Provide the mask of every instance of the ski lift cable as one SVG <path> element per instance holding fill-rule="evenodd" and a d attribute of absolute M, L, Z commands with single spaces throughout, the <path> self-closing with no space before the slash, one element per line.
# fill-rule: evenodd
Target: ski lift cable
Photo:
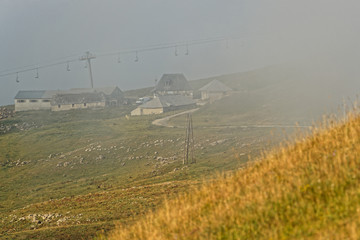
<path fill-rule="evenodd" d="M 38 67 L 28 68 L 22 69 L 15 72 L 11 72 L 3 74 L 0 74 L 0 77 L 3 77 L 12 75 L 26 72 L 47 68 L 55 66 L 60 65 L 66 64 L 71 62 L 75 62 L 79 61 L 78 59 L 74 59 L 72 60 L 68 60 L 60 62 L 53 63 L 44 65 L 39 65 Z"/>
<path fill-rule="evenodd" d="M 157 44 L 139 48 L 129 49 L 121 51 L 99 54 L 95 55 L 98 57 L 102 57 L 118 55 L 119 56 L 123 54 L 136 54 L 143 52 L 154 51 L 162 49 L 172 49 L 175 47 L 186 47 L 186 52 L 188 56 L 188 50 L 189 46 L 198 45 L 217 42 L 240 39 L 241 38 L 229 38 L 219 37 L 217 38 L 212 38 L 193 40 L 185 41 L 181 41 L 173 43 Z M 67 57 L 57 58 L 62 61 L 55 62 L 47 64 L 36 64 L 28 65 L 16 68 L 5 70 L 0 71 L 0 77 L 3 77 L 13 75 L 20 75 L 18 74 L 30 71 L 38 71 L 41 69 L 47 68 L 59 65 L 65 65 L 69 66 L 69 63 L 81 61 L 78 57 L 80 54 L 76 55 L 72 55 Z M 76 59 L 72 58 L 73 59 L 66 59 L 76 56 Z M 66 68 L 69 69 L 69 67 Z"/>
<path fill-rule="evenodd" d="M 34 69 L 38 66 L 42 65 L 44 64 L 31 64 L 27 65 L 19 67 L 8 69 L 0 70 L 0 74 L 3 73 L 9 72 L 13 72 L 18 70 L 21 71 L 23 69 Z M 65 56 L 60 58 L 52 59 L 45 62 L 56 62 L 67 59 L 71 59 L 80 55 L 81 53 L 77 54 L 75 54 L 67 56 Z"/>
<path fill-rule="evenodd" d="M 172 49 L 178 47 L 183 47 L 188 46 L 205 44 L 209 43 L 225 41 L 227 39 L 225 38 L 216 38 L 214 39 L 194 40 L 189 41 L 185 41 L 167 44 L 165 44 L 159 45 L 161 44 L 146 47 L 130 49 L 114 52 L 103 53 L 97 54 L 97 57 L 113 56 L 121 54 L 132 54 L 136 53 L 152 51 L 164 49 Z"/>

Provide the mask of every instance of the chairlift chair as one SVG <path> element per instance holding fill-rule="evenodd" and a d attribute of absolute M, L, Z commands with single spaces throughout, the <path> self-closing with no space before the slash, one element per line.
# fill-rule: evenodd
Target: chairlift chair
<path fill-rule="evenodd" d="M 37 67 L 36 71 L 36 75 L 35 78 L 38 79 L 39 79 L 39 72 Z"/>
<path fill-rule="evenodd" d="M 136 53 L 135 60 L 133 61 L 138 62 L 139 61 L 138 54 L 137 50 Z"/>

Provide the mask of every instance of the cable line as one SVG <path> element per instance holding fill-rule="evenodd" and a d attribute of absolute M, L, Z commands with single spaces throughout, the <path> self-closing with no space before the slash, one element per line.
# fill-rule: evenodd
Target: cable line
<path fill-rule="evenodd" d="M 182 41 L 170 43 L 157 44 L 151 45 L 135 48 L 118 51 L 103 53 L 96 54 L 96 58 L 100 58 L 110 56 L 117 56 L 117 62 L 120 63 L 121 55 L 127 54 L 131 54 L 135 55 L 135 62 L 139 62 L 139 53 L 154 51 L 165 49 L 175 49 L 175 56 L 179 55 L 177 50 L 180 46 L 186 49 L 185 55 L 189 55 L 189 47 L 193 46 L 200 45 L 208 44 L 218 42 L 224 42 L 228 43 L 229 40 L 238 39 L 240 38 L 230 38 L 218 37 L 216 38 L 198 39 L 196 40 Z M 66 57 L 58 58 L 47 64 L 33 64 L 15 68 L 0 71 L 0 77 L 3 77 L 12 75 L 16 75 L 16 82 L 19 82 L 19 74 L 24 72 L 35 71 L 36 73 L 36 78 L 39 78 L 39 70 L 59 65 L 64 65 L 66 70 L 66 71 L 70 71 L 70 63 L 75 62 L 82 61 L 86 60 L 86 66 L 89 66 L 88 58 L 85 57 L 80 54 L 75 54 Z M 86 53 L 90 54 L 89 52 Z"/>

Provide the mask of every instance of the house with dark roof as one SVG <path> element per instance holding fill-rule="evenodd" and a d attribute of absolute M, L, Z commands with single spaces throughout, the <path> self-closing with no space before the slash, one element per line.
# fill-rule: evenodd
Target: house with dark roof
<path fill-rule="evenodd" d="M 186 96 L 180 95 L 166 95 L 164 96 L 159 96 L 155 97 L 151 100 L 141 105 L 131 112 L 132 117 L 133 116 L 138 115 L 144 115 L 159 114 L 170 111 L 174 111 L 179 109 L 183 109 L 190 108 L 196 106 L 196 102 L 191 98 Z"/>
<path fill-rule="evenodd" d="M 232 91 L 232 89 L 228 87 L 221 82 L 215 79 L 198 90 L 201 92 L 201 99 L 204 100 L 208 100 L 212 101 L 220 99 L 228 94 Z"/>
<path fill-rule="evenodd" d="M 163 74 L 163 75 L 156 85 L 154 89 L 154 94 L 157 95 L 176 95 L 193 96 L 193 90 L 187 80 L 184 74 L 178 73 L 174 74 Z"/>
<path fill-rule="evenodd" d="M 68 90 L 70 91 L 65 91 L 65 93 L 73 94 L 86 93 L 103 93 L 103 94 L 105 98 L 105 105 L 108 106 L 117 106 L 121 105 L 124 101 L 124 93 L 116 86 L 114 87 L 92 88 L 75 88 Z"/>
<path fill-rule="evenodd" d="M 100 92 L 87 92 L 83 93 L 73 93 L 57 94 L 52 98 L 51 103 L 51 110 L 54 111 L 60 111 L 77 109 L 96 108 L 104 108 L 106 105 L 106 101 L 105 94 L 104 94 Z"/>
<path fill-rule="evenodd" d="M 65 102 L 75 107 L 69 109 L 74 109 L 80 108 L 78 104 L 90 104 L 90 106 L 94 106 L 94 102 L 87 102 L 84 100 L 90 100 L 97 99 L 93 96 L 98 96 L 99 94 L 103 97 L 99 98 L 99 101 L 97 107 L 104 105 L 104 106 L 118 106 L 124 102 L 124 95 L 122 91 L 117 87 L 109 87 L 105 88 L 76 88 L 68 90 L 58 90 L 24 91 L 19 91 L 15 97 L 15 111 L 40 110 L 53 110 L 58 112 L 59 108 L 56 109 L 53 104 L 60 101 L 60 99 L 66 100 Z M 63 110 L 69 108 L 64 106 L 63 108 L 59 107 Z M 95 93 L 93 94 L 87 95 L 84 93 Z M 68 102 L 74 99 L 74 102 Z M 81 103 L 79 99 L 83 99 Z M 103 98 L 105 99 L 103 105 Z"/>

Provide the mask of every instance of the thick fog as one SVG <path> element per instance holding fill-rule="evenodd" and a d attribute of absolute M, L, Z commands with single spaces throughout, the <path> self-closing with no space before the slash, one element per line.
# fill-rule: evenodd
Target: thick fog
<path fill-rule="evenodd" d="M 334 0 L 255 0 L 227 1 L 205 0 L 192 1 L 188 0 L 176 1 L 152 0 L 147 1 L 87 0 L 69 0 L 57 1 L 35 0 L 0 0 L 0 74 L 17 71 L 18 67 L 40 64 L 45 64 L 68 58 L 77 58 L 87 51 L 97 54 L 112 52 L 157 44 L 218 37 L 237 38 L 226 42 L 220 42 L 190 47 L 188 57 L 183 47 L 178 49 L 179 55 L 175 56 L 173 49 L 139 53 L 139 62 L 134 62 L 135 55 L 122 56 L 121 63 L 117 63 L 117 57 L 99 57 L 93 60 L 94 86 L 116 86 L 124 90 L 153 86 L 154 80 L 160 78 L 163 73 L 182 72 L 191 80 L 206 77 L 249 70 L 274 65 L 284 65 L 297 70 L 299 77 L 290 84 L 305 86 L 314 93 L 322 94 L 325 87 L 338 98 L 356 94 L 360 88 L 359 78 L 360 2 L 353 0 L 338 1 Z M 88 72 L 84 67 L 84 62 L 70 63 L 71 72 L 66 71 L 66 64 L 39 70 L 40 79 L 35 79 L 35 71 L 19 74 L 19 83 L 15 83 L 16 75 L 0 77 L 0 105 L 12 103 L 17 90 L 36 89 L 66 89 L 76 87 L 90 87 Z"/>

